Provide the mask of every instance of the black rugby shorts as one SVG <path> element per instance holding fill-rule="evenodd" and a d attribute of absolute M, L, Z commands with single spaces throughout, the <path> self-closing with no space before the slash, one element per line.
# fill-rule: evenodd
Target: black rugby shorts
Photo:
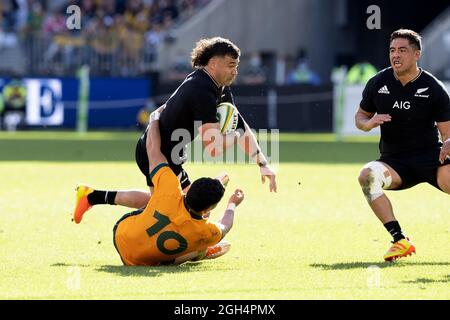
<path fill-rule="evenodd" d="M 145 144 L 145 140 L 139 139 L 136 146 L 135 155 L 135 159 L 138 166 L 140 170 L 146 178 L 147 184 L 150 188 L 154 186 L 149 176 L 150 174 L 149 169 L 149 165 L 146 147 Z M 182 165 L 175 165 L 169 161 L 169 166 L 174 173 L 178 178 L 180 182 L 182 190 L 183 190 L 191 184 L 191 182 L 186 171 L 183 169 Z"/>
<path fill-rule="evenodd" d="M 446 159 L 443 165 L 439 161 L 440 147 L 435 148 L 394 154 L 382 154 L 378 161 L 385 163 L 394 169 L 398 173 L 402 180 L 402 185 L 397 188 L 391 190 L 401 190 L 410 188 L 420 183 L 426 182 L 441 190 L 438 185 L 437 180 L 437 169 L 441 166 L 450 164 L 450 160 Z"/>

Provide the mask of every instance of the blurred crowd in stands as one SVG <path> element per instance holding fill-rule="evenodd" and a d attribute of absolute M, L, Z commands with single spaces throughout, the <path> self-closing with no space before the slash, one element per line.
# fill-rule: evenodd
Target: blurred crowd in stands
<path fill-rule="evenodd" d="M 25 67 L 24 74 L 41 76 L 51 74 L 57 76 L 74 76 L 81 65 L 89 65 L 93 76 L 138 76 L 156 70 L 158 48 L 162 43 L 176 41 L 173 31 L 174 27 L 190 18 L 202 7 L 214 0 L 0 0 L 0 68 L 11 65 L 1 54 L 9 48 L 21 48 L 10 54 L 13 58 L 22 53 Z M 242 52 L 238 83 L 253 85 L 276 84 L 296 84 L 319 85 L 329 83 L 333 79 L 321 79 L 310 63 L 306 48 L 299 48 L 296 54 L 289 57 L 270 52 Z M 164 75 L 163 81 L 180 82 L 192 71 L 190 63 L 190 53 L 180 50 Z M 76 5 L 80 12 L 80 28 L 68 28 L 68 18 L 74 11 L 68 12 L 68 7 Z M 356 79 L 364 72 L 366 78 L 374 73 L 373 69 L 359 67 L 352 71 L 352 77 Z"/>
<path fill-rule="evenodd" d="M 155 61 L 158 45 L 163 41 L 172 41 L 171 30 L 174 25 L 189 18 L 200 7 L 211 0 L 71 0 L 61 1 L 59 6 L 49 6 L 50 0 L 0 0 L 0 49 L 17 46 L 20 42 L 32 64 L 28 66 L 34 74 L 41 72 L 46 68 L 51 68 L 48 72 L 59 74 L 69 71 L 73 73 L 70 67 L 76 67 L 87 62 L 99 73 L 110 74 L 111 69 L 118 66 L 115 71 L 117 75 L 135 75 L 144 71 Z M 81 8 L 81 28 L 68 29 L 65 21 L 69 15 L 67 8 L 73 4 Z"/>

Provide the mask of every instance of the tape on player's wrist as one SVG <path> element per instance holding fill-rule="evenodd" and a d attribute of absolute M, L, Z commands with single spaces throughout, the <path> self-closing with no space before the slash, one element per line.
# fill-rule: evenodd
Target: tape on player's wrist
<path fill-rule="evenodd" d="M 229 203 L 227 207 L 227 210 L 231 210 L 234 211 L 236 207 L 236 204 L 234 203 Z"/>
<path fill-rule="evenodd" d="M 157 120 L 159 120 L 160 116 L 160 112 L 156 111 L 155 111 L 151 113 L 150 118 L 150 122 Z"/>

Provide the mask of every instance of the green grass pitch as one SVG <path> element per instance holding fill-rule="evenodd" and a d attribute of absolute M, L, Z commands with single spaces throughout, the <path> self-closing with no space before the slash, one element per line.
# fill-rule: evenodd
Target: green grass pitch
<path fill-rule="evenodd" d="M 392 263 L 384 263 L 382 257 L 389 245 L 390 237 L 369 209 L 357 182 L 358 172 L 364 163 L 377 157 L 377 141 L 373 138 L 355 139 L 337 143 L 332 135 L 309 135 L 281 134 L 280 139 L 280 164 L 278 168 L 278 194 L 269 194 L 268 185 L 261 185 L 258 167 L 250 164 L 186 164 L 191 180 L 202 176 L 213 176 L 222 171 L 227 171 L 231 178 L 225 198 L 238 186 L 245 191 L 246 199 L 236 212 L 234 226 L 227 238 L 232 244 L 231 251 L 219 259 L 187 264 L 177 267 L 123 267 L 112 243 L 112 229 L 116 221 L 129 210 L 116 206 L 101 206 L 93 208 L 79 226 L 70 221 L 74 200 L 74 187 L 77 182 L 85 182 L 99 188 L 146 188 L 145 181 L 134 162 L 134 145 L 140 133 L 91 133 L 84 136 L 63 132 L 36 132 L 4 133 L 0 134 L 0 271 L 0 299 L 346 299 L 449 299 L 450 255 L 448 248 L 450 221 L 448 196 L 425 184 L 400 192 L 388 192 L 396 214 L 404 230 L 416 245 L 417 255 Z M 226 199 L 212 214 L 212 219 L 218 219 L 225 208 Z"/>

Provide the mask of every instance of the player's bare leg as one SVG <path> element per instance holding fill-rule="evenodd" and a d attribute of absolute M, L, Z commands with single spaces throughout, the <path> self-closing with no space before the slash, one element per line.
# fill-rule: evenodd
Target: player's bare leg
<path fill-rule="evenodd" d="M 117 192 L 116 196 L 114 201 L 116 205 L 119 205 L 127 207 L 134 208 L 138 209 L 146 206 L 150 199 L 153 192 L 153 187 L 150 187 L 150 191 L 136 190 L 122 190 Z M 190 187 L 190 185 L 183 189 L 183 193 L 186 195 Z"/>
<path fill-rule="evenodd" d="M 93 192 L 97 192 L 98 195 L 88 197 L 89 203 L 91 205 L 103 204 L 118 205 L 131 208 L 137 209 L 145 207 L 150 200 L 151 196 L 153 192 L 153 187 L 150 187 L 149 191 L 139 190 L 129 190 L 111 191 L 107 191 L 93 190 Z M 190 186 L 189 186 L 182 190 L 186 194 Z"/>
<path fill-rule="evenodd" d="M 124 190 L 122 191 L 118 191 L 114 200 L 114 204 L 132 208 L 137 208 L 135 209 L 141 208 L 146 206 L 149 201 L 151 197 L 151 192 L 142 190 Z"/>
<path fill-rule="evenodd" d="M 437 181 L 439 186 L 445 193 L 450 194 L 450 165 L 446 165 L 438 168 L 437 177 Z"/>
<path fill-rule="evenodd" d="M 383 224 L 387 223 L 387 222 L 396 220 L 393 211 L 392 205 L 390 201 L 384 193 L 380 194 L 376 199 L 372 199 L 370 192 L 370 187 L 373 182 L 373 178 L 370 170 L 371 169 L 365 168 L 361 170 L 358 180 L 369 205 L 374 213 Z M 386 164 L 382 162 L 382 164 L 388 171 L 384 173 L 387 177 L 388 174 L 392 181 L 388 189 L 394 189 L 400 186 L 402 182 L 401 178 L 396 171 Z"/>
<path fill-rule="evenodd" d="M 391 203 L 387 196 L 383 194 L 383 195 L 376 199 L 372 201 L 368 202 L 368 203 L 372 210 L 378 218 L 383 224 L 387 223 L 387 222 L 396 220 L 396 219 L 393 212 L 393 208 Z"/>
<path fill-rule="evenodd" d="M 95 205 L 102 204 L 119 205 L 137 209 L 146 206 L 151 196 L 151 191 L 135 190 L 113 191 L 109 191 L 97 190 L 85 184 L 79 184 L 76 188 L 76 199 L 74 213 L 74 220 L 76 224 L 80 223 L 85 213 Z"/>
<path fill-rule="evenodd" d="M 384 261 L 390 261 L 410 255 L 415 252 L 415 248 L 413 244 L 409 242 L 409 239 L 404 236 L 399 223 L 395 218 L 391 202 L 384 193 L 382 189 L 394 189 L 400 186 L 402 181 L 398 173 L 385 163 L 376 161 L 367 164 L 361 171 L 358 179 L 364 194 L 372 210 L 385 227 L 388 232 L 392 235 L 393 239 L 392 245 L 384 256 Z"/>

